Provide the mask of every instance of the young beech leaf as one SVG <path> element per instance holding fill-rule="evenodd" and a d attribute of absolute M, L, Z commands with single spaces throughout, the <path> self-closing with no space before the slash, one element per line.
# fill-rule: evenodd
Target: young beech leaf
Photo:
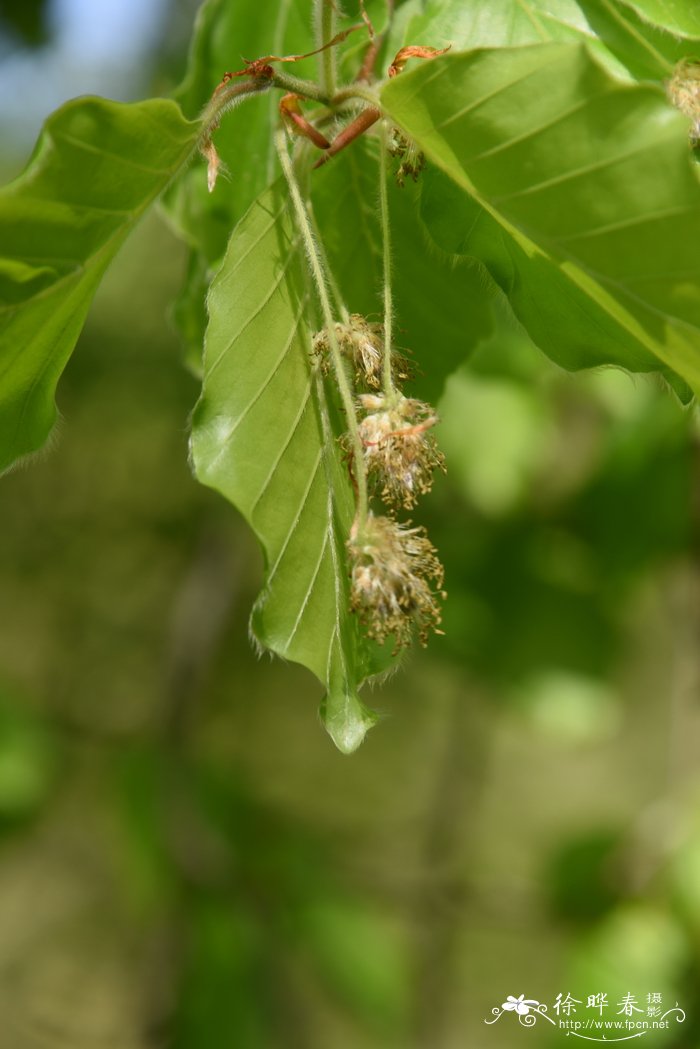
<path fill-rule="evenodd" d="M 700 5 L 671 0 L 515 0 L 430 0 L 409 0 L 396 10 L 387 52 L 416 40 L 438 46 L 450 42 L 456 51 L 484 47 L 503 47 L 552 42 L 585 42 L 600 61 L 617 74 L 661 80 L 667 77 L 678 60 L 688 54 L 689 42 L 671 34 L 677 31 L 687 37 L 697 37 L 700 32 Z"/>
<path fill-rule="evenodd" d="M 193 417 L 192 455 L 198 479 L 219 491 L 239 509 L 258 536 L 265 556 L 265 585 L 253 611 L 251 630 L 262 646 L 308 667 L 327 688 L 321 716 L 338 749 L 348 754 L 358 746 L 375 717 L 361 702 L 357 693 L 362 681 L 391 664 L 391 646 L 380 647 L 364 638 L 350 609 L 346 544 L 354 514 L 353 492 L 335 435 L 343 429 L 326 394 L 320 370 L 312 365 L 312 333 L 308 319 L 316 312 L 306 278 L 305 261 L 288 214 L 285 191 L 275 185 L 256 200 L 234 230 L 223 263 L 212 284 L 208 299 L 209 321 L 205 341 L 203 390 Z"/>
<path fill-rule="evenodd" d="M 382 91 L 382 101 L 389 113 L 476 206 L 476 213 L 450 217 L 451 232 L 436 198 L 423 213 L 429 227 L 438 226 L 437 241 L 460 239 L 460 253 L 478 256 L 489 266 L 533 340 L 554 358 L 573 368 L 609 362 L 634 370 L 668 369 L 698 393 L 700 386 L 700 189 L 689 155 L 687 122 L 671 107 L 660 87 L 622 83 L 612 78 L 581 45 L 553 44 L 505 50 L 486 50 L 446 56 L 393 80 Z"/>
<path fill-rule="evenodd" d="M 659 28 L 667 33 L 694 39 L 700 39 L 700 6 L 695 2 L 672 0 L 619 0 L 624 7 L 633 9 L 645 21 Z"/>
<path fill-rule="evenodd" d="M 198 134 L 198 125 L 185 120 L 175 102 L 156 100 L 126 105 L 98 99 L 78 99 L 63 106 L 48 119 L 25 172 L 0 192 L 0 470 L 44 444 L 56 418 L 54 390 L 76 342 L 96 288 L 106 268 L 133 226 L 191 154 Z"/>

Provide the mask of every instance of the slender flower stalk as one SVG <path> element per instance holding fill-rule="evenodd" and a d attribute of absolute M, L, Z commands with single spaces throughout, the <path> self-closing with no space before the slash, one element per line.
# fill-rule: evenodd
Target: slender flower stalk
<path fill-rule="evenodd" d="M 309 199 L 306 209 L 311 225 L 317 249 L 321 257 L 321 264 L 324 272 L 339 316 L 344 324 L 349 321 L 350 315 L 341 295 L 340 288 L 329 264 L 314 212 L 312 203 Z"/>
<path fill-rule="evenodd" d="M 274 69 L 270 82 L 275 86 L 287 92 L 293 93 L 314 101 L 329 105 L 331 100 L 331 92 L 309 80 L 299 78 L 283 70 Z"/>
<path fill-rule="evenodd" d="M 272 86 L 272 82 L 265 78 L 255 78 L 245 81 L 228 80 L 217 88 L 201 114 L 201 119 L 204 129 L 202 134 L 206 135 L 216 128 L 222 115 L 235 106 L 248 95 L 261 93 L 267 90 Z"/>
<path fill-rule="evenodd" d="M 391 277 L 391 235 L 387 185 L 388 179 L 388 146 L 386 122 L 382 120 L 380 138 L 380 216 L 382 232 L 384 300 L 384 347 L 383 370 L 383 386 L 385 395 L 390 401 L 396 393 L 392 374 L 393 308 Z"/>
<path fill-rule="evenodd" d="M 356 99 L 362 100 L 366 102 L 371 106 L 375 108 L 380 108 L 379 94 L 376 89 L 370 86 L 356 82 L 352 84 L 342 88 L 335 93 L 331 100 L 332 105 L 337 108 Z"/>
<path fill-rule="evenodd" d="M 352 472 L 357 490 L 357 511 L 355 525 L 361 528 L 367 518 L 368 506 L 367 484 L 362 442 L 360 438 L 353 396 L 336 334 L 328 287 L 322 256 L 315 239 L 311 220 L 300 191 L 287 145 L 286 132 L 282 126 L 275 133 L 275 143 L 284 175 L 288 185 L 292 202 L 319 299 L 337 383 L 346 417 L 353 456 Z"/>

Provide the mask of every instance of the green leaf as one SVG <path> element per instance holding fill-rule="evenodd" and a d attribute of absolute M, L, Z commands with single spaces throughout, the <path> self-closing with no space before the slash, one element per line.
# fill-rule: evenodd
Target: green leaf
<path fill-rule="evenodd" d="M 460 189 L 465 208 L 458 214 L 442 211 L 436 196 L 424 217 L 438 228 L 438 243 L 452 240 L 455 250 L 484 259 L 534 341 L 569 368 L 609 362 L 635 370 L 671 369 L 696 391 L 700 390 L 700 188 L 690 165 L 685 122 L 671 109 L 659 87 L 626 85 L 612 78 L 581 45 L 555 44 L 449 55 L 395 79 L 382 90 L 382 101 L 388 112 Z"/>
<path fill-rule="evenodd" d="M 700 39 L 700 8 L 697 3 L 686 0 L 619 0 L 625 7 L 633 9 L 644 20 L 671 33 L 695 39 Z"/>
<path fill-rule="evenodd" d="M 205 257 L 198 251 L 189 249 L 185 281 L 170 311 L 170 317 L 182 340 L 184 364 L 193 375 L 200 380 L 202 376 L 202 347 L 207 318 L 206 311 L 206 296 L 213 275 L 212 270 Z"/>
<path fill-rule="evenodd" d="M 347 754 L 357 748 L 375 717 L 362 704 L 356 692 L 364 680 L 387 666 L 388 654 L 362 638 L 355 618 L 350 614 L 345 546 L 354 514 L 354 498 L 335 438 L 339 426 L 318 372 L 311 367 L 309 313 L 314 310 L 306 282 L 305 268 L 281 190 L 274 186 L 254 203 L 234 231 L 222 266 L 213 282 L 208 300 L 209 318 L 205 347 L 203 392 L 193 417 L 192 454 L 197 477 L 236 505 L 258 536 L 265 554 L 266 578 L 251 620 L 253 634 L 263 646 L 312 670 L 328 691 L 322 709 L 324 723 L 338 748 Z"/>
<path fill-rule="evenodd" d="M 68 103 L 48 119 L 25 173 L 0 192 L 0 404 L 0 470 L 21 456 L 42 446 L 56 418 L 55 387 L 75 345 L 93 295 L 106 268 L 130 230 L 192 153 L 199 127 L 185 120 L 174 102 L 157 100 L 127 105 L 96 99 L 81 99 Z"/>
<path fill-rule="evenodd" d="M 687 42 L 673 37 L 664 22 L 647 18 L 639 8 L 655 5 L 617 0 L 472 0 L 467 4 L 459 0 L 410 0 L 398 10 L 393 28 L 389 51 L 409 42 L 443 47 L 450 42 L 453 48 L 465 50 L 480 47 L 502 47 L 551 42 L 586 42 L 601 61 L 618 74 L 660 79 L 668 75 L 675 63 L 687 54 Z M 689 25 L 698 19 L 689 15 L 680 19 Z"/>

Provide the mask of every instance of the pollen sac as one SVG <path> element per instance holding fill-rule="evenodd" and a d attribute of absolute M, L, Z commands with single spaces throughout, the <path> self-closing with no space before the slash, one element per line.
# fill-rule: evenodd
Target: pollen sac
<path fill-rule="evenodd" d="M 430 430 L 439 421 L 429 404 L 398 394 L 391 398 L 367 394 L 358 398 L 366 414 L 359 424 L 359 432 L 363 447 L 368 477 L 380 491 L 382 499 L 391 507 L 410 509 L 416 505 L 419 496 L 430 491 L 433 483 L 433 474 L 436 468 L 445 471 L 444 459 Z"/>
<path fill-rule="evenodd" d="M 400 523 L 389 517 L 370 514 L 361 531 L 348 542 L 351 567 L 351 611 L 357 614 L 369 637 L 382 645 L 389 636 L 394 637 L 394 653 L 411 644 L 415 630 L 421 645 L 425 646 L 431 631 L 440 634 L 439 626 L 441 619 L 438 598 L 445 596 L 441 589 L 443 582 L 443 568 L 423 527 L 410 527 L 410 523 Z"/>
<path fill-rule="evenodd" d="M 351 363 L 355 374 L 355 382 L 373 389 L 379 389 L 381 385 L 384 348 L 384 325 L 377 323 L 372 323 L 360 314 L 351 314 L 347 323 L 336 323 L 334 327 L 336 337 L 341 354 Z M 314 355 L 319 361 L 324 375 L 331 371 L 329 334 L 324 328 L 314 336 L 312 346 Z M 402 381 L 412 377 L 412 369 L 409 361 L 399 353 L 392 352 L 392 365 L 395 375 Z"/>
<path fill-rule="evenodd" d="M 691 145 L 696 146 L 700 145 L 700 59 L 684 59 L 677 64 L 671 79 L 667 84 L 667 90 L 669 98 L 673 104 L 691 120 L 691 128 L 689 134 Z"/>

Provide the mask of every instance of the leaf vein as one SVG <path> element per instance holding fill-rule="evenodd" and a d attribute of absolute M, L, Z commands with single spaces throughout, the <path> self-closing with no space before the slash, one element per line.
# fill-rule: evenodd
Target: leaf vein
<path fill-rule="evenodd" d="M 301 604 L 290 635 L 284 645 L 284 652 L 287 653 L 294 637 L 295 637 L 305 611 L 308 605 L 318 577 L 328 544 L 328 532 L 326 532 L 314 570 L 303 600 Z"/>
<path fill-rule="evenodd" d="M 505 202 L 528 196 L 589 174 L 596 171 L 600 171 L 626 161 L 657 147 L 659 141 L 647 142 L 636 148 L 624 151 L 624 152 L 557 175 L 506 195 L 495 196 L 491 198 L 494 203 L 501 204 Z"/>
<path fill-rule="evenodd" d="M 228 342 L 209 366 L 208 373 L 209 378 L 216 371 L 222 361 L 245 331 L 254 321 L 269 305 L 272 299 L 284 282 L 288 271 L 294 261 L 294 254 L 290 253 L 281 268 L 277 276 L 263 299 L 241 325 L 239 329 L 233 334 Z"/>
<path fill-rule="evenodd" d="M 300 422 L 308 406 L 310 398 L 312 382 L 310 378 L 302 399 L 289 431 L 270 469 L 262 487 L 251 506 L 250 514 L 252 514 L 269 487 L 273 477 L 298 428 Z"/>
<path fill-rule="evenodd" d="M 297 527 L 307 501 L 309 494 L 317 476 L 322 457 L 322 447 L 319 447 L 314 467 L 310 474 L 309 480 L 305 489 L 291 525 L 284 540 L 274 564 L 267 575 L 266 584 L 266 588 L 269 592 L 270 585 L 280 565 L 292 536 Z"/>
<path fill-rule="evenodd" d="M 161 169 L 139 163 L 127 155 L 116 153 L 93 145 L 63 131 L 58 132 L 52 128 L 49 134 L 54 143 L 64 142 L 88 153 L 113 160 L 151 175 L 171 175 L 171 168 Z"/>

